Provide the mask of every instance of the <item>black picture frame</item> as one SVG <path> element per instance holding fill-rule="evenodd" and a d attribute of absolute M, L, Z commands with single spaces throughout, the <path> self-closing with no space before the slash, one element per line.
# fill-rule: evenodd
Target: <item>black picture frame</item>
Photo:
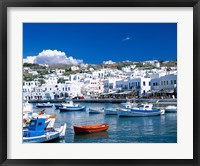
<path fill-rule="evenodd" d="M 0 162 L 2 166 L 11 166 L 26 165 L 30 166 L 37 165 L 60 165 L 58 166 L 67 165 L 76 165 L 74 166 L 83 165 L 136 165 L 145 166 L 164 165 L 166 166 L 171 165 L 175 165 L 179 166 L 186 165 L 191 166 L 200 165 L 200 133 L 199 108 L 200 104 L 199 99 L 200 67 L 200 4 L 199 0 L 25 0 L 0 0 L 0 34 L 1 38 L 0 43 L 0 105 L 0 121 L 1 125 L 0 132 L 0 145 L 1 149 L 0 154 Z M 48 160 L 50 159 L 37 159 L 33 160 L 23 159 L 7 159 L 7 117 L 7 101 L 8 103 L 7 96 L 7 45 L 7 7 L 193 7 L 193 54 L 193 98 L 193 134 L 193 159 L 127 159 L 122 159 L 118 160 L 108 159 L 107 160 L 101 159 L 90 159 L 86 160 L 80 159 L 72 160 L 74 159 L 64 159 L 60 160 L 56 159 Z"/>

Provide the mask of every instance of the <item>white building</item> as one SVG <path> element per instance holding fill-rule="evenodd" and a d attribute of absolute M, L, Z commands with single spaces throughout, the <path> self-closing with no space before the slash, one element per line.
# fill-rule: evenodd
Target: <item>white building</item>
<path fill-rule="evenodd" d="M 64 74 L 65 72 L 65 70 L 63 69 L 56 69 L 55 71 L 56 75 L 60 76 Z"/>
<path fill-rule="evenodd" d="M 124 80 L 116 81 L 116 86 L 117 88 L 121 88 L 121 90 L 126 91 L 136 91 L 138 96 L 140 96 L 145 95 L 150 89 L 151 91 L 151 78 L 147 78 L 141 77 L 143 78 L 138 78 L 128 79 Z"/>
<path fill-rule="evenodd" d="M 69 69 L 71 69 L 71 71 L 76 71 L 80 69 L 78 66 L 73 66 Z"/>
<path fill-rule="evenodd" d="M 177 86 L 177 75 L 173 74 L 169 74 L 171 75 L 166 75 L 159 78 L 152 79 L 151 82 L 151 89 L 156 91 L 165 90 L 174 90 Z"/>
<path fill-rule="evenodd" d="M 85 79 L 84 83 L 84 87 L 83 85 L 82 90 L 85 95 L 92 96 L 98 95 L 102 93 L 103 93 L 104 89 L 104 85 L 102 80 L 100 79 Z"/>
<path fill-rule="evenodd" d="M 52 85 L 57 84 L 59 77 L 55 76 L 49 76 L 49 77 L 45 79 L 45 83 L 48 85 Z"/>
<path fill-rule="evenodd" d="M 73 97 L 71 98 L 78 96 L 82 96 L 81 89 L 81 85 L 79 84 L 75 84 L 70 83 L 72 84 L 53 84 L 55 85 L 49 84 L 42 84 L 42 85 L 31 90 L 29 87 L 29 91 L 26 87 L 23 87 L 24 97 L 25 100 L 29 100 L 33 99 L 37 100 L 38 99 L 55 99 L 65 97 Z"/>

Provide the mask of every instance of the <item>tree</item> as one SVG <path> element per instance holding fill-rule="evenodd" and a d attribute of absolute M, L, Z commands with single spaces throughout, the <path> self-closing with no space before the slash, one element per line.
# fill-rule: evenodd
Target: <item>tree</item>
<path fill-rule="evenodd" d="M 44 79 L 40 79 L 38 80 L 42 86 L 42 84 L 45 84 L 45 80 Z"/>

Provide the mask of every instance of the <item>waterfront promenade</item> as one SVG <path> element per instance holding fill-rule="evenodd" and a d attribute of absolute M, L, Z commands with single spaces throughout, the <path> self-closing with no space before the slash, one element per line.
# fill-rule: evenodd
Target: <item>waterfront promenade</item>
<path fill-rule="evenodd" d="M 177 99 L 145 99 L 139 98 L 141 99 L 74 99 L 73 102 L 84 103 L 123 103 L 128 101 L 132 102 L 141 103 L 148 102 L 146 103 L 151 103 L 168 104 L 175 104 L 177 103 Z M 57 99 L 53 100 L 30 100 L 29 103 L 44 103 L 48 102 L 53 103 L 59 103 L 64 102 L 67 100 L 65 99 Z"/>

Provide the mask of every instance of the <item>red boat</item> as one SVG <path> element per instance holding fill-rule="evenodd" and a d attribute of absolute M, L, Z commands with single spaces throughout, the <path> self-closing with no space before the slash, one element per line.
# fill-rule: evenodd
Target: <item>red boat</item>
<path fill-rule="evenodd" d="M 80 126 L 74 126 L 74 129 L 75 133 L 91 133 L 95 132 L 104 131 L 108 129 L 109 127 L 109 125 L 107 124 L 96 124 L 98 125 L 94 125 Z"/>

